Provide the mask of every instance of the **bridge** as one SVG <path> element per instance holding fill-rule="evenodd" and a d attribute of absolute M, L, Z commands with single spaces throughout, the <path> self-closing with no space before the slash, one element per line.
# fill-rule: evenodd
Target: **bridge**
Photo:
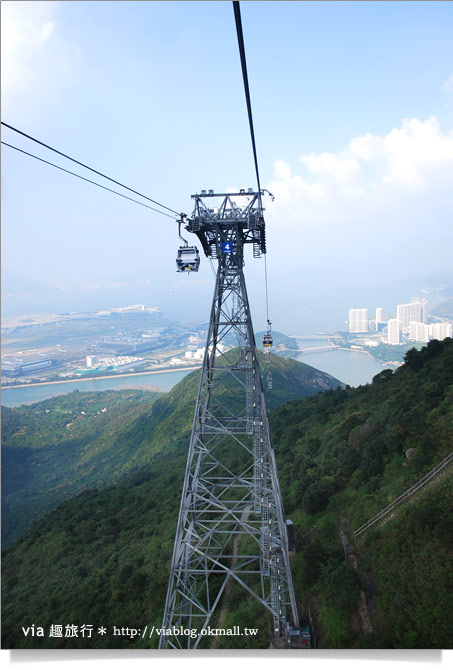
<path fill-rule="evenodd" d="M 329 341 L 334 339 L 339 340 L 344 339 L 339 335 L 318 334 L 316 335 L 294 335 L 288 336 L 294 339 L 303 341 L 305 340 L 309 341 L 320 340 L 327 340 Z"/>
<path fill-rule="evenodd" d="M 339 345 L 335 345 L 331 344 L 333 345 L 328 345 L 324 346 L 308 348 L 303 349 L 299 349 L 300 354 L 310 354 L 317 353 L 334 350 L 340 348 Z"/>

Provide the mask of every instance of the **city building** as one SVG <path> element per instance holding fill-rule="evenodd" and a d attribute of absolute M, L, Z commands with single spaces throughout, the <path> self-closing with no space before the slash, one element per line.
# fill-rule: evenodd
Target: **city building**
<path fill-rule="evenodd" d="M 376 347 L 380 344 L 378 340 L 368 339 L 370 340 L 367 340 L 363 341 L 363 344 L 368 347 Z"/>
<path fill-rule="evenodd" d="M 440 341 L 452 336 L 453 327 L 451 323 L 447 323 L 443 322 L 444 323 L 437 323 L 429 325 L 429 334 L 432 339 L 435 339 Z"/>
<path fill-rule="evenodd" d="M 27 362 L 16 363 L 4 362 L 2 360 L 1 371 L 3 376 L 8 377 L 14 377 L 26 375 L 38 371 L 48 369 L 54 366 L 56 367 L 56 362 L 51 359 L 43 359 L 41 360 L 35 360 Z"/>
<path fill-rule="evenodd" d="M 369 320 L 369 330 L 379 332 L 383 330 L 385 324 L 383 316 L 383 307 L 377 307 L 376 312 L 375 319 Z"/>
<path fill-rule="evenodd" d="M 410 322 L 423 322 L 423 304 L 420 302 L 412 302 L 405 304 L 397 305 L 397 318 L 401 323 L 401 329 L 404 331 L 409 329 Z"/>
<path fill-rule="evenodd" d="M 144 359 L 132 356 L 118 356 L 114 357 L 108 357 L 98 358 L 96 363 L 103 367 L 107 368 L 111 368 L 115 369 L 119 371 L 125 370 L 131 368 L 140 367 L 144 365 L 148 365 L 150 361 L 148 359 Z"/>
<path fill-rule="evenodd" d="M 196 351 L 187 350 L 184 355 L 186 359 L 203 360 L 205 351 L 205 348 L 197 348 Z M 220 343 L 217 347 L 218 351 L 217 355 L 223 353 L 228 350 L 228 347 Z"/>
<path fill-rule="evenodd" d="M 399 319 L 389 319 L 388 324 L 387 343 L 390 345 L 396 345 L 400 344 L 400 340 L 401 322 Z"/>
<path fill-rule="evenodd" d="M 420 322 L 411 321 L 409 325 L 409 340 L 419 342 L 428 342 L 430 336 L 429 329 L 429 325 Z"/>
<path fill-rule="evenodd" d="M 349 332 L 351 333 L 368 332 L 368 310 L 365 308 L 361 308 L 357 309 L 349 309 Z"/>
<path fill-rule="evenodd" d="M 87 367 L 95 367 L 98 363 L 98 356 L 92 355 L 86 357 L 86 363 Z"/>
<path fill-rule="evenodd" d="M 1 367 L 1 373 L 2 377 L 7 378 L 13 378 L 21 375 L 22 370 L 22 366 L 21 365 L 8 362 L 3 362 L 2 360 Z"/>
<path fill-rule="evenodd" d="M 426 325 L 428 318 L 428 300 L 425 298 L 415 297 L 411 297 L 411 303 L 418 303 L 422 305 L 422 309 L 421 322 L 425 323 Z"/>

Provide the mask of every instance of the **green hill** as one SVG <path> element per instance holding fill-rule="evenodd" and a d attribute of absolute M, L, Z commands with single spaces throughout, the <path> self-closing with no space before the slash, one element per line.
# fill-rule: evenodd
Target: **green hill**
<path fill-rule="evenodd" d="M 369 532 L 358 547 L 354 543 L 352 531 L 414 482 L 452 450 L 453 400 L 453 340 L 444 340 L 407 353 L 405 364 L 393 373 L 386 370 L 375 377 L 371 385 L 329 391 L 281 406 L 271 414 L 270 420 L 285 510 L 296 526 L 297 550 L 292 566 L 297 601 L 311 607 L 318 645 L 325 648 L 375 647 L 402 648 L 448 648 L 453 621 L 448 597 L 453 573 L 451 537 L 451 478 L 447 477 L 421 493 L 390 522 L 378 530 Z M 156 453 L 152 463 L 116 485 L 100 490 L 85 491 L 58 506 L 34 525 L 27 535 L 5 551 L 3 559 L 3 646 L 18 648 L 147 648 L 157 646 L 157 637 L 148 639 L 112 636 L 113 626 L 141 628 L 161 623 L 187 448 L 182 439 Z M 268 623 L 260 606 L 233 588 L 225 625 L 258 625 L 261 633 L 256 640 L 242 638 L 240 646 L 254 645 L 267 649 Z M 48 638 L 50 624 L 106 626 L 109 636 Z M 182 419 L 161 398 L 150 407 L 159 419 L 155 434 Z M 21 629 L 32 624 L 44 627 L 46 638 L 24 636 Z M 351 553 L 346 561 L 340 533 L 347 539 Z M 364 629 L 364 608 L 369 619 L 370 630 Z M 174 391 L 183 403 L 184 386 Z"/>
<path fill-rule="evenodd" d="M 62 501 L 86 488 L 115 483 L 144 464 L 135 458 L 137 448 L 146 438 L 144 432 L 151 406 L 161 394 L 152 392 L 130 390 L 118 392 L 87 393 L 75 392 L 30 405 L 17 408 L 2 407 L 2 540 L 4 547 L 19 537 L 44 513 Z"/>
<path fill-rule="evenodd" d="M 116 483 L 150 463 L 157 454 L 164 450 L 168 454 L 179 445 L 188 445 L 200 372 L 196 371 L 187 376 L 166 395 L 134 390 L 117 392 L 87 393 L 76 392 L 19 408 L 2 408 L 2 497 L 3 519 L 2 532 L 3 546 L 7 546 L 21 535 L 43 514 L 64 500 L 88 488 L 100 488 Z M 341 385 L 338 380 L 303 363 L 272 357 L 273 389 L 265 392 L 269 408 L 273 409 L 287 401 Z"/>

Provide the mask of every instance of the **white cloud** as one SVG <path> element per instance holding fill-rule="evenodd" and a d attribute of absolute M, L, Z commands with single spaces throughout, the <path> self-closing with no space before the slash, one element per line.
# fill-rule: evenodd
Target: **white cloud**
<path fill-rule="evenodd" d="M 286 164 L 283 160 L 278 159 L 274 162 L 275 176 L 269 188 L 275 197 L 284 199 L 296 196 L 303 197 L 309 200 L 320 201 L 325 197 L 325 186 L 320 183 L 309 183 L 300 176 L 296 175 L 292 175 L 290 166 Z"/>
<path fill-rule="evenodd" d="M 415 118 L 402 120 L 401 126 L 381 136 L 368 133 L 353 138 L 343 150 L 335 154 L 328 152 L 301 156 L 300 172 L 278 158 L 274 163 L 274 177 L 266 187 L 276 196 L 275 202 L 267 204 L 270 242 L 284 253 L 289 266 L 291 256 L 304 259 L 304 264 L 315 265 L 328 254 L 331 263 L 354 262 L 364 270 L 374 257 L 380 259 L 375 268 L 382 268 L 393 259 L 394 269 L 409 268 L 418 262 L 419 266 L 451 265 L 451 249 L 453 245 L 453 196 L 451 186 L 453 179 L 453 132 L 443 132 L 436 117 L 423 120 Z M 291 236 L 291 245 L 287 245 L 287 236 Z"/>
<path fill-rule="evenodd" d="M 353 155 L 355 155 L 357 159 L 367 161 L 383 153 L 384 145 L 383 139 L 377 136 L 373 136 L 370 132 L 353 139 L 350 143 L 350 149 Z"/>
<path fill-rule="evenodd" d="M 383 137 L 373 135 L 369 133 L 353 138 L 344 150 L 336 154 L 327 152 L 319 154 L 302 155 L 300 159 L 306 169 L 306 176 L 294 174 L 289 165 L 279 158 L 274 163 L 274 178 L 267 187 L 283 201 L 293 199 L 304 202 L 311 207 L 314 202 L 321 203 L 323 207 L 333 203 L 337 205 L 354 197 L 375 197 L 377 192 L 383 194 L 390 184 L 399 187 L 402 194 L 405 189 L 429 190 L 433 185 L 433 179 L 436 175 L 443 178 L 446 172 L 453 169 L 453 132 L 443 133 L 438 120 L 433 116 L 424 121 L 415 118 L 403 120 L 401 127 L 393 129 Z"/>
<path fill-rule="evenodd" d="M 360 171 L 360 166 L 357 160 L 349 158 L 342 158 L 331 153 L 325 153 L 318 155 L 313 153 L 309 155 L 302 155 L 299 160 L 307 166 L 311 173 L 322 176 L 331 177 L 339 181 L 345 181 Z"/>
<path fill-rule="evenodd" d="M 78 48 L 74 45 L 65 42 L 58 27 L 59 2 L 6 2 L 1 3 L 1 39 L 2 111 L 10 117 L 20 115 L 32 105 L 36 113 L 41 106 L 52 105 L 57 97 L 63 95 L 71 84 L 74 64 L 79 56 Z"/>
<path fill-rule="evenodd" d="M 422 187 L 425 180 L 424 170 L 429 167 L 435 166 L 440 170 L 453 165 L 453 132 L 446 135 L 441 132 L 439 121 L 435 117 L 431 117 L 424 122 L 414 118 L 404 120 L 401 129 L 393 129 L 384 139 L 384 152 L 387 158 L 388 166 L 388 172 L 384 179 L 389 182 L 402 183 Z"/>
<path fill-rule="evenodd" d="M 32 84 L 37 74 L 40 60 L 55 29 L 55 25 L 52 19 L 57 3 L 31 2 L 3 2 L 1 7 L 2 11 L 2 24 L 1 28 L 2 38 L 2 84 L 3 94 L 7 94 L 11 91 L 23 90 Z"/>

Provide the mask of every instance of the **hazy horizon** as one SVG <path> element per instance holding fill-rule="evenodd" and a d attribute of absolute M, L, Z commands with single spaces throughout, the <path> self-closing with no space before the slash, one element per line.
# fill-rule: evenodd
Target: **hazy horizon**
<path fill-rule="evenodd" d="M 174 321 L 191 322 L 208 321 L 214 284 L 212 279 L 201 284 L 192 276 L 183 276 L 172 286 L 159 285 L 148 280 L 122 282 L 122 286 L 107 285 L 93 286 L 84 289 L 56 288 L 42 286 L 32 291 L 32 284 L 18 282 L 15 295 L 5 296 L 2 302 L 2 319 L 38 314 L 94 311 L 136 304 L 158 307 L 164 317 Z M 275 300 L 271 289 L 270 316 L 275 330 L 291 334 L 310 334 L 320 331 L 329 332 L 345 328 L 349 309 L 355 307 L 366 307 L 369 311 L 369 319 L 374 318 L 375 307 L 383 307 L 384 314 L 396 315 L 396 304 L 409 302 L 413 295 L 427 296 L 432 306 L 451 293 L 451 280 L 448 286 L 448 275 L 417 280 L 410 278 L 398 283 L 363 283 L 350 290 L 338 283 L 334 285 L 309 278 L 301 279 L 299 297 L 289 291 Z M 248 287 L 254 328 L 257 332 L 265 328 L 265 307 L 259 282 L 250 281 Z M 443 294 L 441 286 L 447 286 L 447 291 Z"/>

